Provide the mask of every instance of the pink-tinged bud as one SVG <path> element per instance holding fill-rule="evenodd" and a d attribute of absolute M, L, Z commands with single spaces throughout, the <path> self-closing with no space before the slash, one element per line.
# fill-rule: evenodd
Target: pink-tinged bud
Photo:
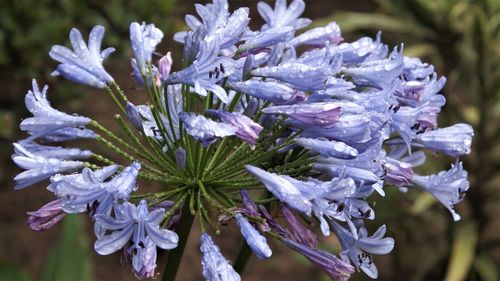
<path fill-rule="evenodd" d="M 289 239 L 282 239 L 283 243 L 287 246 L 305 256 L 309 260 L 317 267 L 321 269 L 327 273 L 332 280 L 345 280 L 349 278 L 352 273 L 354 273 L 354 268 L 350 264 L 346 262 L 334 255 L 328 252 L 319 249 L 313 248 L 307 246 Z"/>
<path fill-rule="evenodd" d="M 55 200 L 43 206 L 39 210 L 32 212 L 26 212 L 29 216 L 27 222 L 28 226 L 35 231 L 44 231 L 50 228 L 62 219 L 66 214 L 62 210 L 61 206 L 62 200 Z"/>
<path fill-rule="evenodd" d="M 158 65 L 160 76 L 161 81 L 164 82 L 170 74 L 171 69 L 173 62 L 172 55 L 171 57 L 171 52 L 169 52 L 159 60 Z"/>
<path fill-rule="evenodd" d="M 315 234 L 304 226 L 304 225 L 300 223 L 290 209 L 283 205 L 281 209 L 284 216 L 288 223 L 290 232 L 289 238 L 313 248 L 317 247 L 317 239 Z"/>
<path fill-rule="evenodd" d="M 384 162 L 383 166 L 385 173 L 385 177 L 384 179 L 386 183 L 400 187 L 408 186 L 409 185 L 414 174 L 413 175 L 412 164 L 400 161 L 387 157 Z"/>

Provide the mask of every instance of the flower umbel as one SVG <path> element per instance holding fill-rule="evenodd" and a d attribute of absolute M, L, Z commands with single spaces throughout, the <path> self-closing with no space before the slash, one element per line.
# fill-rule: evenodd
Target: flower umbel
<path fill-rule="evenodd" d="M 176 58 L 181 68 L 175 69 L 171 53 L 156 49 L 165 34 L 153 24 L 133 22 L 130 27 L 132 77 L 140 86 L 134 96 L 143 94 L 149 98 L 147 104 L 134 104 L 101 64 L 114 49 L 100 50 L 105 28 L 93 27 L 86 44 L 77 28 L 70 31 L 71 48 L 53 46 L 49 55 L 59 63 L 54 73 L 74 82 L 104 89 L 117 107 L 110 109 L 120 134 L 90 118 L 62 112 L 52 107 L 47 98 L 48 87 L 39 88 L 35 79 L 25 98 L 26 107 L 32 115 L 21 122 L 20 127 L 29 136 L 14 143 L 13 162 L 23 170 L 14 177 L 16 190 L 47 181 L 54 200 L 29 214 L 28 226 L 35 231 L 47 230 L 69 214 L 87 214 L 94 224 L 95 251 L 103 256 L 120 251 L 129 262 L 136 278 L 156 278 L 158 248 L 169 251 L 163 281 L 174 281 L 195 215 L 201 234 L 201 276 L 210 281 L 239 281 L 251 253 L 260 259 L 271 258 L 273 238 L 303 255 L 333 280 L 347 280 L 358 268 L 373 279 L 380 275 L 370 255 L 388 254 L 394 247 L 394 238 L 385 237 L 385 225 L 369 236 L 363 221 L 376 219 L 370 196 L 374 193 L 384 196 L 387 189 L 413 187 L 431 194 L 449 210 L 455 220 L 461 219 L 455 208 L 469 188 L 466 171 L 458 160 L 450 170 L 427 176 L 418 175 L 413 169 L 429 160 L 425 156 L 428 151 L 440 152 L 454 158 L 469 154 L 474 133 L 470 124 L 457 124 L 444 128 L 438 128 L 438 116 L 446 101 L 440 93 L 447 79 L 434 73 L 434 67 L 418 59 L 404 56 L 402 46 L 390 52 L 379 32 L 375 39 L 365 37 L 352 42 L 344 42 L 340 26 L 334 22 L 296 34 L 312 21 L 301 17 L 306 5 L 304 0 L 277 0 L 274 8 L 263 2 L 256 4 L 265 24 L 256 31 L 250 28 L 249 8 L 242 7 L 230 12 L 228 0 L 213 0 L 211 4 L 195 4 L 197 16 L 186 15 L 187 31 L 177 33 L 174 38 L 183 45 L 183 58 Z M 227 223 L 237 223 L 244 239 L 241 252 L 232 264 L 222 254 L 209 232 L 221 233 Z M 319 248 L 316 234 L 338 237 L 343 250 L 332 254 Z M 92 151 L 73 146 L 92 141 L 100 147 Z"/>

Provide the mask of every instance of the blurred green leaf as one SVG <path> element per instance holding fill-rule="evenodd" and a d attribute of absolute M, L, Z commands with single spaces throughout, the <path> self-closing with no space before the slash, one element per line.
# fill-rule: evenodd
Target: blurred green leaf
<path fill-rule="evenodd" d="M 404 53 L 406 56 L 421 57 L 428 57 L 436 54 L 438 52 L 437 51 L 434 45 L 430 44 L 423 43 L 421 44 L 416 44 L 406 47 L 405 45 Z"/>
<path fill-rule="evenodd" d="M 470 105 L 472 106 L 464 106 L 464 115 L 466 119 L 465 121 L 472 124 L 473 125 L 477 125 L 479 122 L 480 116 L 480 112 L 476 106 Z"/>
<path fill-rule="evenodd" d="M 408 22 L 403 22 L 398 18 L 386 15 L 365 13 L 350 12 L 336 13 L 331 17 L 326 18 L 316 22 L 314 26 L 324 25 L 329 22 L 334 20 L 342 27 L 342 31 L 346 33 L 361 29 L 378 29 L 390 32 L 398 32 L 423 36 L 433 36 L 433 31 Z"/>
<path fill-rule="evenodd" d="M 497 267 L 495 263 L 491 257 L 485 252 L 481 252 L 475 260 L 474 264 L 475 268 L 479 274 L 481 280 L 486 281 L 495 281 L 499 280 L 499 277 Z"/>
<path fill-rule="evenodd" d="M 4 262 L 0 261 L 0 281 L 29 281 L 33 280 L 28 276 L 28 274 L 20 270 L 16 267 L 12 265 L 10 265 Z"/>
<path fill-rule="evenodd" d="M 426 210 L 430 207 L 435 203 L 437 202 L 435 198 L 431 195 L 428 193 L 422 193 L 418 195 L 411 208 L 410 211 L 411 214 L 416 215 L 420 214 Z"/>
<path fill-rule="evenodd" d="M 54 249 L 50 253 L 44 269 L 42 281 L 89 281 L 93 280 L 92 275 L 92 267 L 90 255 L 90 244 L 85 230 L 81 218 L 75 215 L 69 215 L 64 219 L 58 243 Z"/>
<path fill-rule="evenodd" d="M 478 236 L 477 229 L 473 221 L 459 226 L 458 226 L 454 232 L 454 239 L 451 251 L 451 259 L 446 274 L 445 281 L 456 281 L 465 280 L 470 268 L 473 264 Z"/>

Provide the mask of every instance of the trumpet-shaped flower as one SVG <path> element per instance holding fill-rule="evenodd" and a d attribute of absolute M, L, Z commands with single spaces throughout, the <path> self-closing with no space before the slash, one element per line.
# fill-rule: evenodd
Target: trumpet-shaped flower
<path fill-rule="evenodd" d="M 161 41 L 163 37 L 163 32 L 154 26 L 154 24 L 148 24 L 144 23 L 140 24 L 136 22 L 132 22 L 130 26 L 130 37 L 131 45 L 133 53 L 133 59 L 137 65 L 139 70 L 142 75 L 146 75 L 149 65 L 152 59 L 152 55 L 155 51 L 156 47 Z"/>
<path fill-rule="evenodd" d="M 74 27 L 70 32 L 69 36 L 73 51 L 63 46 L 56 45 L 51 48 L 49 55 L 55 60 L 61 63 L 52 74 L 54 76 L 60 75 L 67 79 L 75 82 L 100 88 L 104 88 L 106 85 L 114 82 L 113 78 L 106 72 L 102 65 L 103 60 L 109 56 L 114 50 L 114 48 L 108 48 L 101 52 L 100 49 L 105 30 L 103 26 L 95 26 L 91 31 L 89 37 L 88 45 L 85 43 L 79 30 Z"/>
<path fill-rule="evenodd" d="M 228 97 L 226 92 L 217 82 L 230 75 L 234 72 L 234 62 L 230 59 L 226 57 L 219 57 L 218 54 L 220 50 L 217 41 L 206 42 L 205 41 L 201 43 L 199 51 L 195 61 L 189 66 L 180 71 L 172 73 L 166 80 L 166 83 L 171 84 L 177 84 L 184 83 L 194 86 L 195 92 L 202 96 L 206 96 L 211 90 L 222 102 L 227 103 L 228 101 Z"/>
<path fill-rule="evenodd" d="M 78 148 L 67 148 L 52 146 L 42 145 L 32 142 L 26 142 L 20 141 L 21 145 L 19 144 L 14 144 L 14 149 L 16 154 L 22 154 L 22 148 L 28 151 L 33 155 L 45 158 L 54 158 L 62 160 L 80 160 L 89 158 L 92 156 L 92 152 L 89 150 L 82 150 Z"/>
<path fill-rule="evenodd" d="M 363 37 L 351 43 L 342 43 L 336 46 L 332 47 L 334 51 L 342 55 L 343 62 L 349 64 L 361 63 L 361 62 L 375 59 L 381 59 L 387 55 L 387 46 L 381 42 L 381 33 L 379 32 L 375 40 L 371 38 L 367 37 Z"/>
<path fill-rule="evenodd" d="M 270 81 L 252 80 L 254 79 L 241 82 L 234 82 L 228 83 L 229 87 L 239 92 L 249 95 L 258 99 L 269 101 L 276 104 L 283 104 L 287 103 L 292 102 L 295 95 L 295 91 L 288 86 L 277 82 Z"/>
<path fill-rule="evenodd" d="M 65 212 L 70 213 L 79 213 L 89 211 L 90 207 L 96 208 L 91 211 L 95 214 L 110 214 L 119 199 L 126 200 L 131 192 L 136 189 L 136 178 L 140 168 L 140 164 L 136 162 L 130 166 L 125 168 L 121 173 L 110 180 L 104 181 L 117 172 L 118 166 L 114 165 L 106 167 L 100 170 L 94 171 L 87 168 L 83 169 L 81 174 L 58 177 L 53 178 L 50 189 L 62 200 L 62 207 Z M 96 235 L 100 236 L 101 231 L 96 228 Z"/>
<path fill-rule="evenodd" d="M 290 25 L 285 27 L 268 29 L 257 34 L 251 37 L 238 47 L 238 51 L 241 53 L 256 51 L 260 50 L 264 48 L 272 46 L 282 42 L 285 42 L 293 38 L 294 29 Z"/>
<path fill-rule="evenodd" d="M 66 114 L 53 108 L 47 100 L 47 96 L 48 86 L 44 86 L 42 90 L 41 92 L 35 79 L 32 80 L 33 90 L 28 91 L 25 97 L 25 104 L 27 108 L 34 116 L 23 120 L 20 125 L 20 130 L 27 131 L 32 135 L 29 139 L 31 140 L 36 138 L 45 136 L 59 129 L 66 128 L 73 128 L 83 126 L 89 123 L 91 119 L 84 117 Z"/>
<path fill-rule="evenodd" d="M 431 194 L 449 210 L 456 222 L 462 218 L 456 212 L 454 206 L 462 200 L 465 193 L 469 188 L 469 183 L 467 179 L 467 172 L 463 170 L 462 161 L 456 164 L 452 164 L 451 170 L 445 171 L 441 171 L 440 173 L 428 176 L 414 175 L 411 181 L 413 185 L 418 187 Z"/>
<path fill-rule="evenodd" d="M 133 255 L 132 260 L 132 267 L 137 278 L 141 279 L 146 278 L 155 278 L 155 270 L 157 266 L 156 262 L 157 258 L 157 246 L 154 241 L 147 236 L 144 240 L 144 247 L 132 247 L 128 250 L 131 251 Z"/>
<path fill-rule="evenodd" d="M 309 65 L 304 63 L 292 62 L 288 62 L 275 66 L 266 66 L 252 70 L 251 74 L 256 76 L 276 79 L 283 82 L 288 83 L 300 90 L 306 90 L 315 91 L 324 89 L 327 79 L 336 72 L 336 71 L 327 64 L 317 65 Z"/>
<path fill-rule="evenodd" d="M 246 165 L 245 168 L 247 172 L 256 178 L 263 183 L 270 192 L 274 195 L 281 201 L 287 204 L 292 208 L 302 212 L 308 215 L 312 214 L 311 213 L 311 204 L 307 198 L 300 192 L 300 190 L 289 181 L 283 177 L 273 173 L 270 173 L 256 167 L 250 165 Z"/>
<path fill-rule="evenodd" d="M 304 124 L 316 126 L 324 128 L 331 128 L 339 121 L 342 110 L 338 103 L 312 103 L 308 104 L 301 104 L 289 105 L 275 106 L 264 108 L 263 112 L 267 114 L 283 114 L 289 116 L 289 117 L 304 123 Z"/>
<path fill-rule="evenodd" d="M 405 78 L 409 81 L 415 80 L 424 79 L 433 74 L 434 72 L 434 66 L 427 63 L 423 63 L 419 58 L 409 57 L 404 57 L 404 74 Z"/>
<path fill-rule="evenodd" d="M 230 136 L 236 134 L 235 129 L 231 125 L 224 123 L 218 123 L 205 117 L 201 115 L 197 115 L 193 113 L 187 113 L 183 112 L 179 115 L 181 120 L 185 125 L 187 133 L 196 139 L 200 141 L 206 146 L 217 141 L 217 138 L 222 137 Z"/>
<path fill-rule="evenodd" d="M 355 67 L 343 69 L 345 73 L 352 76 L 355 79 L 366 81 L 370 85 L 383 89 L 389 87 L 395 78 L 401 74 L 404 68 L 402 52 L 402 46 L 399 52 L 396 47 L 387 59 L 377 60 L 372 61 L 364 62 Z"/>
<path fill-rule="evenodd" d="M 97 135 L 92 130 L 82 127 L 71 127 L 67 128 L 61 128 L 51 132 L 44 135 L 40 139 L 50 142 L 63 142 L 80 139 L 95 139 Z"/>
<path fill-rule="evenodd" d="M 263 127 L 246 116 L 240 113 L 234 112 L 228 112 L 221 110 L 209 110 L 209 113 L 214 115 L 218 117 L 224 123 L 230 125 L 234 129 L 235 135 L 244 141 L 251 145 L 255 145 L 260 133 L 263 129 Z"/>
<path fill-rule="evenodd" d="M 363 225 L 358 224 L 356 228 L 358 230 L 354 234 L 346 229 L 338 223 L 331 221 L 330 224 L 339 239 L 343 249 L 340 256 L 347 261 L 349 258 L 356 268 L 361 268 L 370 278 L 377 278 L 378 272 L 376 265 L 373 262 L 371 254 L 377 254 L 377 255 L 390 253 L 394 247 L 394 239 L 389 237 L 384 237 L 386 230 L 385 225 L 380 227 L 372 236 L 368 236 L 367 230 L 365 229 Z"/>
<path fill-rule="evenodd" d="M 473 129 L 469 124 L 460 123 L 452 126 L 422 133 L 415 137 L 415 142 L 422 145 L 427 148 L 438 151 L 450 156 L 455 157 L 470 153 L 470 147 L 472 143 Z"/>
<path fill-rule="evenodd" d="M 84 163 L 80 161 L 70 160 L 63 160 L 56 158 L 46 158 L 32 153 L 21 144 L 14 144 L 16 152 L 12 157 L 12 160 L 21 168 L 25 170 L 13 178 L 16 183 L 15 189 L 21 189 L 42 181 L 58 173 L 61 173 L 75 171 L 83 168 Z"/>
<path fill-rule="evenodd" d="M 206 233 L 202 233 L 201 238 L 201 244 L 200 249 L 202 253 L 202 272 L 204 277 L 206 281 L 240 281 L 241 278 L 237 272 L 233 268 L 229 262 L 221 255 L 220 249 L 213 241 L 211 237 Z"/>
<path fill-rule="evenodd" d="M 122 248 L 128 243 L 131 242 L 130 250 L 144 250 L 148 238 L 158 247 L 168 250 L 172 249 L 176 247 L 179 239 L 176 233 L 167 229 L 163 229 L 159 226 L 164 217 L 164 209 L 156 209 L 149 212 L 146 200 L 141 200 L 138 206 L 126 202 L 116 207 L 116 219 L 108 215 L 100 214 L 95 216 L 96 222 L 111 233 L 98 238 L 94 245 L 96 252 L 102 255 L 107 255 L 117 251 Z"/>
<path fill-rule="evenodd" d="M 322 47 L 331 44 L 336 44 L 342 41 L 341 32 L 339 27 L 336 22 L 332 22 L 324 27 L 319 27 L 309 30 L 289 41 L 288 44 L 289 46 L 296 47 L 303 45 L 307 45 L 318 46 Z"/>
<path fill-rule="evenodd" d="M 275 4 L 274 11 L 266 2 L 259 2 L 257 7 L 259 13 L 266 23 L 262 28 L 264 30 L 271 28 L 278 28 L 282 27 L 291 26 L 296 30 L 301 29 L 307 26 L 311 23 L 311 20 L 306 18 L 299 18 L 305 9 L 305 4 L 303 0 L 293 0 L 287 7 L 287 0 L 277 0 Z"/>

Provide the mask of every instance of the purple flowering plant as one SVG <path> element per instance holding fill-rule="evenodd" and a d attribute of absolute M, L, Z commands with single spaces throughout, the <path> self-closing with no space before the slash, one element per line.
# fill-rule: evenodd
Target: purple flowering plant
<path fill-rule="evenodd" d="M 162 280 L 174 280 L 194 218 L 199 215 L 202 273 L 206 280 L 240 280 L 251 251 L 260 259 L 270 259 L 273 253 L 268 241 L 276 240 L 303 255 L 334 280 L 346 280 L 357 270 L 374 279 L 379 275 L 371 255 L 388 254 L 394 248 L 395 240 L 387 236 L 384 224 L 370 235 L 363 222 L 375 219 L 375 212 L 367 201 L 370 196 L 385 196 L 384 188 L 414 188 L 430 193 L 450 211 L 454 220 L 461 219 L 455 208 L 469 187 L 467 175 L 457 157 L 470 153 L 473 130 L 467 123 L 438 129 L 437 117 L 446 99 L 440 94 L 446 79 L 435 74 L 433 65 L 403 55 L 403 45 L 391 49 L 382 42 L 380 32 L 375 39 L 365 37 L 346 43 L 336 22 L 303 32 L 312 20 L 300 17 L 305 8 L 304 0 L 277 0 L 274 8 L 261 1 L 256 7 L 265 24 L 258 30 L 251 30 L 248 7 L 230 11 L 227 0 L 213 0 L 212 4 L 196 5 L 197 16 L 185 16 L 189 30 L 175 34 L 174 39 L 183 45 L 182 69 L 172 70 L 173 59 L 170 52 L 158 59 L 156 49 L 164 34 L 152 24 L 134 22 L 130 26 L 132 76 L 150 98 L 146 105 L 134 105 L 102 64 L 114 49 L 100 50 L 105 28 L 97 26 L 92 29 L 87 43 L 78 29 L 72 29 L 69 35 L 72 48 L 54 45 L 48 54 L 59 63 L 52 75 L 102 89 L 115 101 L 118 112 L 114 118 L 126 139 L 87 117 L 62 112 L 49 105 L 47 85 L 40 89 L 35 79 L 25 98 L 26 106 L 33 116 L 23 120 L 19 126 L 29 137 L 15 143 L 12 159 L 23 171 L 14 178 L 16 189 L 23 189 L 38 182 L 47 181 L 55 200 L 28 214 L 28 226 L 37 232 L 48 229 L 69 214 L 84 213 L 94 221 L 95 251 L 102 256 L 121 251 L 138 278 L 157 278 L 157 248 L 170 251 Z M 219 233 L 221 226 L 230 222 L 237 223 L 246 242 L 234 264 L 225 258 L 209 233 Z M 431 175 L 419 175 L 413 169 L 425 162 L 428 151 L 442 153 L 454 159 L 451 169 Z M 111 156 L 103 156 L 88 150 L 58 146 L 77 139 L 93 140 L 107 148 Z M 337 254 L 319 249 L 316 234 L 336 237 L 343 249 Z M 163 184 L 164 190 L 149 193 L 147 186 L 138 187 L 137 178 Z"/>

